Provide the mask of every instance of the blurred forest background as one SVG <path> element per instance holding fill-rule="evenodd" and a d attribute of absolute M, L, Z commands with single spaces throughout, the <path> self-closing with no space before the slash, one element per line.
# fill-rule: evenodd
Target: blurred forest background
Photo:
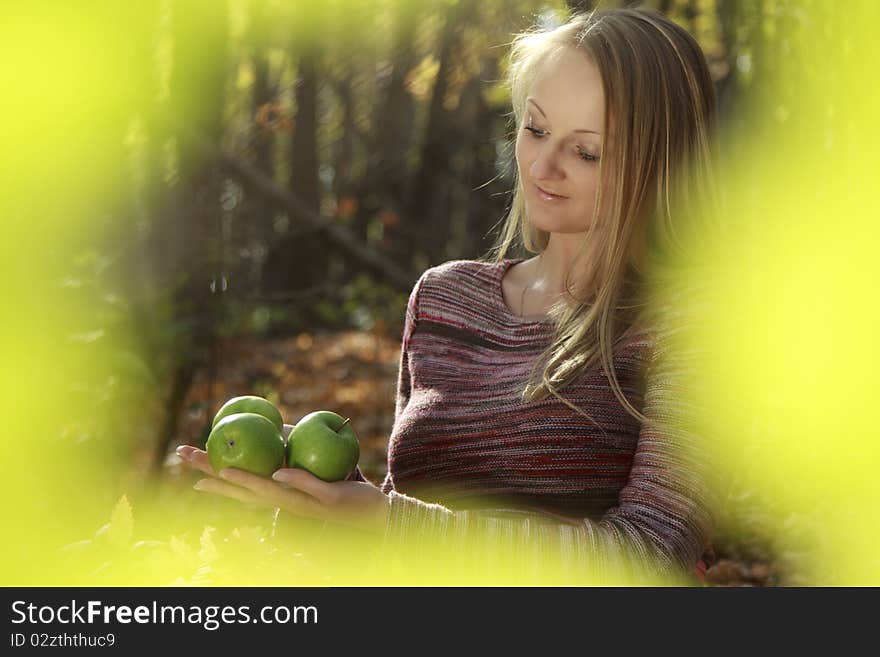
<path fill-rule="evenodd" d="M 63 419 L 63 439 L 129 463 L 124 476 L 107 469 L 107 490 L 119 491 L 157 476 L 187 478 L 172 452 L 178 444 L 203 445 L 218 405 L 235 394 L 268 396 L 291 424 L 307 412 L 324 407 L 352 417 L 363 444 L 361 468 L 375 482 L 385 473 L 385 449 L 391 428 L 404 308 L 410 288 L 424 269 L 451 259 L 480 257 L 488 251 L 510 200 L 513 133 L 508 94 L 502 83 L 509 40 L 517 31 L 564 21 L 569 10 L 590 8 L 592 3 L 536 0 L 141 0 L 126 6 L 98 3 L 59 18 L 82 28 L 74 38 L 110 43 L 114 61 L 74 60 L 99 72 L 94 98 L 113 97 L 112 111 L 101 117 L 100 143 L 66 142 L 83 169 L 100 167 L 105 192 L 92 214 L 93 230 L 61 252 L 49 240 L 45 255 L 54 260 L 67 306 L 52 309 L 63 320 L 65 372 L 78 372 L 74 383 L 58 375 L 76 412 Z M 701 42 L 715 79 L 725 135 L 744 133 L 751 114 L 750 90 L 801 46 L 779 37 L 781 26 L 804 20 L 804 4 L 785 0 L 653 0 L 646 2 L 688 29 Z M 755 522 L 751 535 L 719 535 L 713 582 L 767 585 L 798 580 L 781 569 Z M 778 86 L 777 121 L 786 120 L 788 88 Z M 71 124 L 97 99 L 70 104 Z M 736 491 L 728 503 L 741 509 L 749 492 Z M 723 156 L 735 157 L 737 142 L 722 143 Z M 43 144 L 58 136 L 50 130 L 35 140 Z M 62 172 L 73 188 L 77 169 Z M 60 48 L 50 66 L 66 58 Z M 63 313 L 79 306 L 93 311 Z"/>

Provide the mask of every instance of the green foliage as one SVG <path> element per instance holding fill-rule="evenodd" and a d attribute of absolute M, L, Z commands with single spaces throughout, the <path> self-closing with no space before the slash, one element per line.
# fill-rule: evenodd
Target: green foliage
<path fill-rule="evenodd" d="M 341 309 L 348 319 L 350 327 L 365 330 L 372 330 L 378 321 L 391 326 L 401 323 L 406 306 L 408 295 L 401 293 L 389 285 L 376 281 L 367 274 L 360 274 L 343 289 L 344 302 Z"/>
<path fill-rule="evenodd" d="M 49 384 L 62 387 L 78 413 L 60 419 L 59 434 L 63 440 L 87 445 L 88 449 L 111 459 L 131 459 L 130 449 L 143 442 L 142 432 L 119 429 L 138 425 L 137 418 L 146 418 L 153 412 L 163 378 L 162 361 L 151 357 L 151 345 L 164 346 L 159 323 L 144 322 L 119 275 L 119 259 L 88 249 L 71 257 L 68 273 L 60 283 L 61 305 L 58 309 L 64 328 L 64 357 L 55 370 L 55 379 Z"/>
<path fill-rule="evenodd" d="M 119 500 L 111 513 L 111 517 L 107 534 L 109 543 L 116 548 L 126 547 L 131 543 L 133 532 L 133 515 L 131 506 L 126 495 L 123 495 Z"/>
<path fill-rule="evenodd" d="M 244 585 L 323 585 L 346 582 L 336 577 L 345 571 L 326 566 L 326 548 L 318 543 L 323 535 L 321 523 L 284 518 L 280 522 L 272 509 L 247 507 L 221 498 L 205 499 L 201 494 L 169 484 L 155 492 L 155 499 L 138 501 L 138 514 L 133 513 L 127 494 L 120 498 L 110 513 L 110 520 L 89 537 L 66 545 L 53 552 L 50 582 L 67 585 L 143 585 L 166 586 Z"/>
<path fill-rule="evenodd" d="M 210 337 L 295 335 L 316 329 L 381 331 L 402 323 L 408 296 L 366 272 L 333 287 L 330 294 L 273 303 L 246 299 L 250 287 L 204 298 L 199 276 L 206 262 L 240 271 L 258 270 L 257 256 L 280 232 L 255 217 L 276 215 L 262 195 L 243 185 L 231 204 L 216 198 L 223 185 L 179 181 L 194 159 L 180 137 L 205 126 L 184 117 L 182 126 L 163 126 L 152 118 L 169 103 L 192 110 L 212 125 L 223 125 L 222 144 L 237 159 L 250 163 L 258 147 L 269 144 L 273 171 L 264 172 L 269 181 L 284 185 L 291 175 L 287 146 L 296 116 L 292 93 L 301 70 L 297 52 L 308 42 L 327 55 L 320 97 L 322 118 L 316 138 L 322 166 L 335 175 L 321 178 L 324 206 L 349 208 L 335 217 L 355 234 L 357 209 L 372 197 L 377 211 L 365 226 L 364 243 L 380 253 L 415 221 L 403 209 L 379 213 L 388 200 L 399 202 L 418 171 L 422 135 L 412 128 L 373 151 L 377 116 L 388 106 L 394 123 L 405 125 L 411 114 L 424 124 L 440 70 L 442 32 L 457 0 L 431 3 L 384 3 L 380 10 L 361 2 L 336 15 L 327 12 L 335 3 L 271 3 L 260 37 L 251 42 L 248 30 L 257 28 L 250 3 L 235 3 L 229 32 L 229 40 L 204 57 L 198 47 L 200 22 L 175 25 L 175 5 L 162 5 L 161 16 L 152 14 L 152 3 L 121 11 L 110 32 L 130 38 L 88 41 L 104 44 L 105 58 L 65 40 L 42 61 L 71 62 L 60 77 L 14 66 L 7 125 L 18 129 L 7 176 L 21 200 L 42 203 L 41 195 L 59 186 L 65 193 L 57 204 L 70 218 L 48 212 L 19 220 L 9 211 L 10 226 L 30 226 L 7 238 L 7 261 L 26 266 L 28 255 L 51 244 L 67 248 L 65 238 L 101 221 L 113 224 L 114 236 L 92 243 L 92 233 L 62 258 L 50 248 L 51 268 L 66 267 L 47 303 L 33 293 L 38 279 L 20 266 L 5 277 L 18 314 L 51 315 L 63 337 L 58 360 L 38 383 L 70 401 L 44 437 L 62 446 L 52 451 L 59 461 L 87 463 L 88 485 L 75 476 L 58 485 L 70 506 L 88 507 L 87 501 L 117 499 L 125 470 L 141 467 L 156 441 L 174 370 L 207 362 Z M 465 103 L 448 117 L 446 133 L 435 137 L 451 150 L 449 161 L 465 163 L 439 185 L 450 185 L 450 199 L 467 199 L 439 214 L 468 220 L 474 181 L 468 174 L 474 146 L 490 152 L 483 160 L 494 165 L 494 144 L 506 143 L 504 115 L 510 99 L 503 82 L 505 42 L 549 7 L 559 13 L 565 2 L 482 1 L 452 51 L 447 94 Z M 827 3 L 810 3 L 804 11 L 792 1 L 671 2 L 678 18 L 698 35 L 721 82 L 726 74 L 738 84 L 728 87 L 744 95 L 757 79 L 785 63 L 804 64 L 822 81 L 846 79 L 811 56 L 816 43 L 793 36 L 775 44 L 776 24 L 829 17 L 837 10 Z M 224 570 L 224 554 L 252 551 L 256 559 L 272 560 L 266 530 L 258 524 L 224 530 L 216 523 L 137 541 L 129 498 L 121 497 L 102 532 L 70 549 L 101 555 L 89 574 L 111 572 L 103 551 L 130 552 L 164 576 L 169 562 L 179 583 L 203 583 Z M 729 498 L 729 522 L 719 536 L 720 548 L 746 557 L 762 550 L 741 537 L 773 534 L 759 504 L 740 490 Z M 386 190 L 368 176 L 379 159 L 396 151 L 407 164 L 404 177 Z M 788 76 L 790 87 L 774 87 L 777 123 L 796 124 L 800 105 L 794 102 L 797 76 Z M 74 99 L 92 99 L 74 112 L 90 130 L 69 131 L 70 116 L 29 100 L 49 98 L 48 89 L 62 106 Z M 418 36 L 399 54 L 393 33 L 410 13 L 418 13 Z M 178 81 L 186 51 L 205 69 L 193 86 Z M 264 54 L 270 88 L 258 99 L 257 65 Z M 137 198 L 129 207 L 104 206 L 108 190 L 121 198 Z M 94 15 L 87 22 L 93 35 L 106 33 L 104 16 Z M 475 80 L 482 102 L 467 104 L 464 90 Z M 837 117 L 840 93 L 828 93 L 827 117 Z M 9 352 L 16 357 L 25 330 L 8 335 Z M 408 103 L 392 104 L 393 79 L 407 78 L 397 95 Z M 67 34 L 67 22 L 46 15 L 59 34 Z M 137 159 L 137 176 L 125 181 L 130 159 Z M 227 104 L 205 102 L 228 88 Z M 108 80 L 138 80 L 138 85 L 107 85 Z M 260 102 L 274 119 L 259 121 Z M 285 227 L 298 228 L 295 217 L 284 215 Z M 86 160 L 90 176 L 74 175 Z M 464 129 L 483 125 L 496 128 L 469 133 Z M 220 3 L 213 25 L 225 20 Z M 203 85 L 214 91 L 186 96 Z M 40 373 L 39 362 L 27 362 L 27 369 Z M 348 203 L 325 203 L 334 194 Z M 56 409 L 40 408 L 41 415 L 52 416 Z M 40 121 L 27 123 L 36 107 Z M 100 99 L 113 99 L 101 112 Z M 251 272 L 237 280 L 258 280 Z M 95 168 L 94 153 L 105 153 Z M 18 378 L 9 386 L 27 387 Z M 28 200 L 26 190 L 40 190 Z M 496 220 L 491 208 L 482 214 Z M 128 90 L 107 95 L 105 89 Z"/>
<path fill-rule="evenodd" d="M 230 297 L 224 299 L 217 312 L 217 335 L 223 339 L 243 334 L 266 338 L 296 335 L 301 332 L 318 330 L 335 331 L 352 329 L 373 330 L 377 325 L 394 326 L 401 324 L 408 296 L 388 284 L 376 281 L 373 276 L 363 273 L 358 275 L 349 284 L 341 284 L 338 289 L 331 297 L 321 296 L 294 302 L 256 303 L 240 300 Z"/>

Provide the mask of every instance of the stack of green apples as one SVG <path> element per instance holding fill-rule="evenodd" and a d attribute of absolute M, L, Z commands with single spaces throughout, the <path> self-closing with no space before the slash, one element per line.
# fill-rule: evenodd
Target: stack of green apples
<path fill-rule="evenodd" d="M 341 481 L 350 476 L 358 462 L 360 454 L 358 438 L 351 424 L 350 418 L 344 418 L 334 412 L 325 410 L 308 413 L 295 424 L 285 441 L 282 415 L 273 403 L 259 396 L 247 395 L 233 398 L 224 403 L 214 418 L 206 448 L 211 466 L 216 472 L 229 467 L 241 469 L 268 478 L 281 467 L 303 468 L 326 482 Z"/>

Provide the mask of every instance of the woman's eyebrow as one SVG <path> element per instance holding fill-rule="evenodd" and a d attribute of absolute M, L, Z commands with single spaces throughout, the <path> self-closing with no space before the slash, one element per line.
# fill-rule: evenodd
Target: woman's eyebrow
<path fill-rule="evenodd" d="M 548 118 L 543 110 L 533 98 L 529 97 L 526 101 L 532 102 L 544 117 L 546 119 Z M 578 129 L 573 132 L 580 133 L 591 133 L 601 135 L 601 133 L 597 131 L 593 130 L 582 129 Z"/>

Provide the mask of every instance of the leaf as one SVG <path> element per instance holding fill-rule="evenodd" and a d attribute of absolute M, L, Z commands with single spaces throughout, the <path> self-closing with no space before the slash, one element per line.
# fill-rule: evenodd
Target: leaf
<path fill-rule="evenodd" d="M 212 535 L 217 530 L 213 527 L 205 526 L 204 530 L 201 536 L 200 541 L 201 548 L 198 554 L 199 559 L 206 563 L 210 563 L 218 558 L 218 552 L 213 540 Z"/>
<path fill-rule="evenodd" d="M 173 558 L 179 562 L 183 562 L 186 567 L 190 568 L 194 567 L 195 561 L 195 556 L 192 549 L 189 544 L 173 535 L 169 541 L 169 547 Z"/>
<path fill-rule="evenodd" d="M 170 554 L 168 558 L 169 570 L 169 574 L 184 574 L 181 576 L 186 576 L 195 571 L 199 564 L 199 560 L 193 548 L 183 539 L 176 536 L 172 536 L 168 543 L 168 546 Z"/>
<path fill-rule="evenodd" d="M 68 335 L 67 340 L 72 343 L 92 343 L 104 337 L 105 335 L 105 331 L 102 327 L 92 331 Z"/>
<path fill-rule="evenodd" d="M 107 535 L 110 544 L 116 548 L 126 548 L 131 544 L 133 532 L 133 515 L 130 503 L 127 498 L 126 494 L 123 494 L 116 504 L 111 514 Z"/>

